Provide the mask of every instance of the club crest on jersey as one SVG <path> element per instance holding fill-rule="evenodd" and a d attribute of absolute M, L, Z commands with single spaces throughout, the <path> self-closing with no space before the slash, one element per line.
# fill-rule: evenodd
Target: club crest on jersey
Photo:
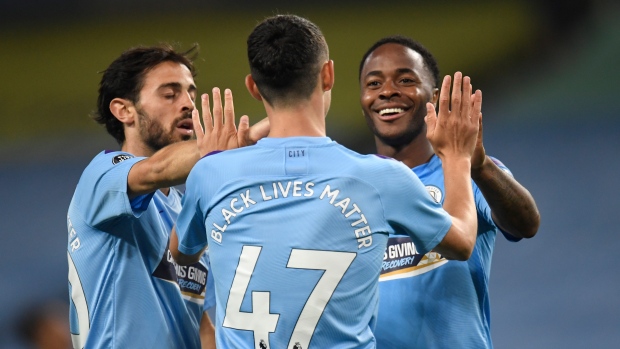
<path fill-rule="evenodd" d="M 127 154 L 116 155 L 112 160 L 112 163 L 115 165 L 126 160 L 134 157 L 133 155 Z"/>
<path fill-rule="evenodd" d="M 441 191 L 438 187 L 429 185 L 425 187 L 426 188 L 429 194 L 434 200 L 436 202 L 440 204 L 443 197 L 443 195 Z"/>

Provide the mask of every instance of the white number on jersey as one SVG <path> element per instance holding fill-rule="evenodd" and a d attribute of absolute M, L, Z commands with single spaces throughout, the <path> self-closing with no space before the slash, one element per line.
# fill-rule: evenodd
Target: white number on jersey
<path fill-rule="evenodd" d="M 303 348 L 307 348 L 320 318 L 335 289 L 355 258 L 356 253 L 327 251 L 292 249 L 287 268 L 319 270 L 324 270 L 323 274 L 307 299 L 290 338 L 287 348 L 291 348 L 295 345 L 299 345 Z M 262 248 L 258 246 L 244 246 L 240 258 L 239 264 L 236 270 L 228 300 L 223 326 L 235 329 L 253 331 L 255 348 L 269 347 L 268 334 L 275 332 L 278 320 L 280 315 L 270 313 L 270 293 L 265 291 L 252 291 L 252 312 L 241 312 L 240 309 Z"/>
<path fill-rule="evenodd" d="M 68 262 L 69 268 L 68 279 L 71 286 L 71 297 L 75 307 L 78 319 L 79 333 L 77 334 L 71 334 L 73 346 L 75 348 L 83 348 L 89 333 L 90 325 L 90 321 L 87 302 L 85 295 L 77 270 L 69 252 L 67 252 L 68 256 Z"/>

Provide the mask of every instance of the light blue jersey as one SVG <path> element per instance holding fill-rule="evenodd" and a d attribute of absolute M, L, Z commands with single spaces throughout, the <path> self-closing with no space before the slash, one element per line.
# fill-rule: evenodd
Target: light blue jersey
<path fill-rule="evenodd" d="M 381 349 L 418 348 L 430 349 L 459 348 L 470 348 L 474 349 L 491 348 L 489 295 L 488 290 L 491 260 L 498 229 L 492 220 L 490 208 L 479 189 L 472 180 L 478 218 L 478 234 L 474 250 L 468 261 L 448 261 L 436 252 L 424 253 L 409 237 L 402 234 L 390 234 L 388 245 L 384 257 L 379 286 L 380 292 L 380 304 L 376 329 L 377 347 Z M 436 201 L 443 204 L 445 192 L 443 171 L 441 161 L 436 155 L 428 163 L 415 167 L 413 170 Z M 493 160 L 504 170 L 510 172 L 499 161 Z M 506 236 L 511 240 L 517 240 L 510 236 Z"/>
<path fill-rule="evenodd" d="M 172 187 L 168 196 L 159 191 L 138 197 L 130 201 L 127 194 L 127 176 L 132 166 L 142 159 L 126 153 L 105 151 L 97 155 L 87 167 L 81 176 L 68 210 L 68 248 L 70 311 L 70 325 L 74 348 L 200 348 L 199 327 L 203 309 L 213 305 L 205 303 L 205 291 L 208 273 L 207 253 L 200 262 L 188 267 L 180 267 L 173 260 L 168 248 L 169 234 L 181 208 L 181 193 Z"/>
<path fill-rule="evenodd" d="M 378 279 L 388 234 L 405 234 L 410 231 L 420 251 L 427 252 L 441 241 L 451 226 L 451 218 L 428 195 L 423 185 L 411 171 L 400 162 L 371 155 L 361 155 L 347 149 L 325 137 L 264 138 L 254 146 L 224 152 L 201 159 L 189 174 L 182 210 L 177 223 L 180 253 L 195 254 L 208 244 L 216 292 L 217 315 L 215 322 L 218 348 L 285 348 L 289 349 L 328 348 L 375 348 L 375 341 L 372 331 L 376 317 Z"/>

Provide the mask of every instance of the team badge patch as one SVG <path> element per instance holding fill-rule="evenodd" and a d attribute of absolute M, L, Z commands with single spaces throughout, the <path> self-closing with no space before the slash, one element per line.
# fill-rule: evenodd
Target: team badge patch
<path fill-rule="evenodd" d="M 440 203 L 441 203 L 442 199 L 443 199 L 443 195 L 441 191 L 438 187 L 429 185 L 430 186 L 426 186 L 426 188 L 431 197 L 433 198 L 435 202 Z"/>
<path fill-rule="evenodd" d="M 126 160 L 134 157 L 133 155 L 127 154 L 116 155 L 112 160 L 112 163 L 115 165 Z"/>

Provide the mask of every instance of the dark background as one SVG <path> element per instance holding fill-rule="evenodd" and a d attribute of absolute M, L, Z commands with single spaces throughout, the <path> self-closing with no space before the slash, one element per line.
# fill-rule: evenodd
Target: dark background
<path fill-rule="evenodd" d="M 611 1 L 570 0 L 566 1 L 397 1 L 387 2 L 322 0 L 310 2 L 280 1 L 241 1 L 53 0 L 0 0 L 0 184 L 1 239 L 0 248 L 0 348 L 28 348 L 15 334 L 15 324 L 28 308 L 54 299 L 67 300 L 66 211 L 79 176 L 90 159 L 102 149 L 117 149 L 112 137 L 87 117 L 95 105 L 100 72 L 126 48 L 165 41 L 178 43 L 182 49 L 200 43 L 198 92 L 209 92 L 212 86 L 233 89 L 237 115 L 248 114 L 254 122 L 263 117 L 262 105 L 250 98 L 242 82 L 248 72 L 244 41 L 254 26 L 266 16 L 284 12 L 305 16 L 319 25 L 327 39 L 337 76 L 328 120 L 328 136 L 362 153 L 374 152 L 374 143 L 361 114 L 357 76 L 360 57 L 373 42 L 386 35 L 403 34 L 419 40 L 435 54 L 443 75 L 459 70 L 472 77 L 473 87 L 482 89 L 485 143 L 488 153 L 503 161 L 536 198 L 543 220 L 537 237 L 514 245 L 498 237 L 493 263 L 491 282 L 492 329 L 495 348 L 612 348 L 620 343 L 620 276 L 615 267 L 619 263 L 620 165 L 617 160 L 620 152 L 620 68 L 620 7 Z"/>

